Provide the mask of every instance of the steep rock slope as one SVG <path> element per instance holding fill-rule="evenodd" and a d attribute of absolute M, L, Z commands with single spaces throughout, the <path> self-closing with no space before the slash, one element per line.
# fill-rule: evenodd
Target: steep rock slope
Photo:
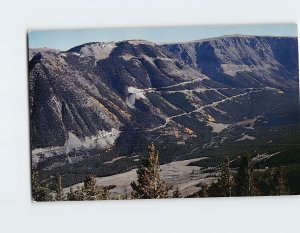
<path fill-rule="evenodd" d="M 197 42 L 165 45 L 158 45 L 149 41 L 137 40 L 104 43 L 98 42 L 79 45 L 67 51 L 35 50 L 29 64 L 30 121 L 31 125 L 31 146 L 33 150 L 33 163 L 41 162 L 55 155 L 68 155 L 68 163 L 79 161 L 75 150 L 86 151 L 96 148 L 102 154 L 134 156 L 144 150 L 146 144 L 150 141 L 155 141 L 160 149 L 166 151 L 160 158 L 165 162 L 185 158 L 191 158 L 204 152 L 225 154 L 227 145 L 233 148 L 248 146 L 265 145 L 273 141 L 286 140 L 285 130 L 291 125 L 299 123 L 298 100 L 298 79 L 296 79 L 298 70 L 294 38 L 243 37 L 237 36 Z M 49 164 L 45 164 L 46 169 L 53 169 Z M 211 152 L 217 148 L 221 149 L 216 152 Z"/>
<path fill-rule="evenodd" d="M 158 97 L 160 101 L 159 106 L 154 106 L 147 96 L 158 92 L 166 88 L 178 87 L 190 84 L 203 88 L 202 81 L 208 78 L 175 58 L 166 51 L 153 43 L 145 41 L 125 41 L 118 43 L 91 43 L 75 47 L 66 52 L 46 51 L 39 52 L 30 60 L 29 65 L 30 110 L 31 118 L 31 143 L 33 149 L 57 146 L 64 146 L 71 134 L 84 142 L 90 141 L 91 137 L 96 136 L 97 140 L 104 132 L 112 132 L 113 129 L 120 130 L 124 128 L 132 130 L 148 130 L 163 123 L 168 115 L 182 111 L 162 97 Z"/>
<path fill-rule="evenodd" d="M 297 38 L 289 37 L 243 36 L 235 35 L 237 36 L 227 36 L 183 43 L 166 44 L 161 46 L 192 66 L 199 69 L 206 75 L 222 83 L 237 87 L 258 87 L 267 85 L 275 87 L 286 88 L 294 88 L 298 80 L 298 45 Z"/>

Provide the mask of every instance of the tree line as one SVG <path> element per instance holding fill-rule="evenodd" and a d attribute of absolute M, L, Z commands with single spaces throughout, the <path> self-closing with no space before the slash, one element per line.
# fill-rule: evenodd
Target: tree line
<path fill-rule="evenodd" d="M 60 175 L 55 178 L 56 187 L 54 192 L 50 190 L 48 181 L 39 182 L 35 171 L 32 175 L 32 192 L 33 200 L 38 201 L 72 201 L 95 200 L 130 199 L 148 199 L 171 198 L 179 198 L 183 197 L 179 188 L 173 189 L 173 187 L 161 179 L 160 175 L 159 154 L 153 143 L 147 145 L 148 155 L 142 162 L 141 166 L 137 171 L 137 181 L 130 183 L 132 190 L 130 194 L 125 191 L 124 195 L 116 196 L 112 196 L 109 190 L 115 186 L 100 186 L 96 184 L 96 179 L 95 175 L 88 175 L 84 181 L 83 186 L 75 189 L 71 188 L 67 194 L 63 191 L 61 179 Z M 230 162 L 227 156 L 220 167 L 220 174 L 218 179 L 210 184 L 201 183 L 199 191 L 187 197 L 220 197 L 243 196 L 270 195 L 285 195 L 289 194 L 288 187 L 281 168 L 267 169 L 259 175 L 255 176 L 250 156 L 242 156 L 240 165 L 235 174 L 230 167 Z"/>
<path fill-rule="evenodd" d="M 269 168 L 262 172 L 258 172 L 256 175 L 254 174 L 253 165 L 251 161 L 251 157 L 248 155 L 241 157 L 241 162 L 237 170 L 237 173 L 233 173 L 230 168 L 230 162 L 227 156 L 224 161 L 221 165 L 220 175 L 216 182 L 209 185 L 203 183 L 199 192 L 198 192 L 193 196 L 197 197 L 220 197 L 243 196 L 251 196 L 288 195 L 289 191 L 287 183 L 282 171 L 282 167 L 272 168 L 274 169 Z"/>

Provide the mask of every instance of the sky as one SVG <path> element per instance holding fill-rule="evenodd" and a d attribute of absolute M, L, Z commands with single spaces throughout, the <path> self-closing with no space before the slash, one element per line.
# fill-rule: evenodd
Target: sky
<path fill-rule="evenodd" d="M 44 47 L 62 50 L 67 50 L 78 45 L 90 42 L 100 42 L 119 41 L 133 39 L 139 39 L 148 40 L 156 43 L 173 42 L 182 42 L 189 41 L 234 34 L 265 36 L 298 36 L 296 24 L 259 24 L 255 25 L 235 25 L 213 26 L 200 26 L 156 27 L 151 27 L 113 28 L 91 29 L 65 30 L 50 30 L 28 31 L 28 43 L 30 48 L 40 48 Z"/>

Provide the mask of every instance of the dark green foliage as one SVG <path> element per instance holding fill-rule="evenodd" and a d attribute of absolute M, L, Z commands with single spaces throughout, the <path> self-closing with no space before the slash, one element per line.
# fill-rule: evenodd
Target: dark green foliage
<path fill-rule="evenodd" d="M 289 193 L 289 192 L 285 177 L 283 176 L 282 169 L 280 166 L 279 168 L 275 168 L 275 170 L 273 174 L 273 186 L 274 188 L 272 193 L 270 194 L 275 195 L 288 195 Z"/>
<path fill-rule="evenodd" d="M 209 197 L 220 197 L 222 192 L 221 187 L 219 182 L 214 182 L 209 186 L 207 187 L 206 194 L 207 192 L 206 196 Z"/>
<path fill-rule="evenodd" d="M 61 179 L 62 179 L 60 175 L 59 174 L 56 178 L 56 187 L 55 200 L 57 201 L 61 201 L 65 200 L 65 196 L 62 188 Z"/>
<path fill-rule="evenodd" d="M 209 90 L 210 91 L 206 91 L 202 93 L 203 92 L 193 92 L 194 96 L 195 95 L 201 100 L 205 103 L 206 103 L 210 104 L 214 102 L 219 101 L 225 97 L 221 95 L 215 91 Z"/>
<path fill-rule="evenodd" d="M 254 195 L 254 191 L 253 172 L 253 167 L 251 161 L 251 159 L 249 155 L 247 155 L 242 157 L 240 166 L 238 170 L 238 172 L 235 178 L 235 195 L 238 196 L 249 196 Z"/>
<path fill-rule="evenodd" d="M 265 160 L 263 160 L 255 164 L 255 168 L 274 167 L 280 166 L 284 166 L 296 164 L 300 164 L 300 145 L 293 145 L 288 148 L 283 150 L 271 157 Z"/>
<path fill-rule="evenodd" d="M 255 178 L 255 182 L 256 190 L 257 191 L 256 195 L 265 195 L 263 196 L 272 195 L 286 195 L 290 194 L 287 182 L 282 170 L 284 170 L 280 167 L 276 168 L 270 168 L 266 170 L 263 172 L 256 174 Z"/>
<path fill-rule="evenodd" d="M 99 186 L 96 185 L 96 180 L 94 175 L 89 175 L 84 182 L 84 186 L 82 188 L 78 188 L 74 192 L 73 188 L 70 188 L 70 192 L 68 194 L 67 199 L 71 201 L 93 200 L 108 200 L 110 195 L 107 187 Z"/>
<path fill-rule="evenodd" d="M 296 195 L 300 194 L 300 164 L 295 164 L 297 165 L 291 165 L 287 167 L 283 167 L 283 173 L 286 178 L 290 193 L 290 194 L 295 195 Z"/>
<path fill-rule="evenodd" d="M 70 201 L 83 201 L 84 199 L 84 195 L 81 189 L 78 186 L 77 190 L 74 191 L 72 187 L 71 186 L 70 191 L 67 195 L 67 200 Z"/>
<path fill-rule="evenodd" d="M 231 173 L 229 165 L 229 158 L 227 157 L 225 157 L 225 159 L 222 165 L 220 177 L 218 180 L 219 185 L 221 190 L 220 196 L 226 197 L 230 197 L 232 194 L 232 180 Z"/>
<path fill-rule="evenodd" d="M 232 190 L 233 184 L 231 172 L 229 163 L 229 159 L 230 158 L 226 157 L 225 158 L 222 164 L 221 163 L 221 168 L 220 175 L 216 182 L 214 182 L 209 186 L 204 186 L 204 188 L 202 184 L 202 189 L 199 191 L 201 195 L 198 195 L 203 197 L 205 197 L 203 189 L 205 189 L 205 192 L 206 196 L 217 197 L 228 197 L 232 196 Z"/>
<path fill-rule="evenodd" d="M 235 176 L 234 183 L 232 177 L 229 164 L 229 159 L 225 158 L 224 162 L 222 163 L 222 167 L 220 175 L 216 182 L 214 182 L 209 186 L 202 184 L 201 188 L 197 196 L 200 197 L 218 197 L 241 196 L 252 196 L 257 195 L 261 196 L 274 195 L 286 195 L 290 194 L 289 187 L 287 180 L 281 167 L 267 169 L 262 172 L 257 170 L 254 174 L 250 156 L 244 156 L 240 158 L 238 171 Z"/>
<path fill-rule="evenodd" d="M 259 172 L 256 174 L 255 175 L 255 182 L 257 189 L 257 195 L 265 196 L 267 195 L 271 195 L 272 191 L 272 183 L 273 185 L 272 178 L 272 170 L 270 169 L 268 169 L 263 172 Z"/>
<path fill-rule="evenodd" d="M 193 117 L 195 115 L 191 114 L 191 116 L 185 115 L 174 118 L 173 119 L 175 122 L 181 124 L 190 129 L 194 131 L 198 136 L 195 140 L 196 140 L 197 144 L 203 144 L 211 139 L 212 134 L 211 132 L 211 128 L 206 125 L 206 123 L 200 121 Z"/>
<path fill-rule="evenodd" d="M 202 185 L 201 183 L 201 188 L 198 193 L 197 196 L 198 197 L 208 197 L 208 185 L 204 183 Z"/>
<path fill-rule="evenodd" d="M 39 182 L 37 178 L 38 176 L 39 175 L 35 172 L 33 172 L 32 175 L 32 197 L 34 201 L 52 201 L 52 197 L 50 194 L 49 184 L 45 181 L 43 182 Z"/>
<path fill-rule="evenodd" d="M 172 104 L 178 107 L 186 112 L 189 112 L 195 110 L 195 108 L 190 102 L 185 94 L 179 92 L 177 93 L 165 94 L 164 92 L 161 96 Z"/>
<path fill-rule="evenodd" d="M 156 107 L 158 108 L 168 116 L 179 115 L 177 114 L 183 113 L 183 111 L 179 109 L 175 109 L 171 107 L 169 103 L 161 96 L 153 92 L 149 92 L 148 94 L 147 92 L 147 97 L 152 104 Z"/>
<path fill-rule="evenodd" d="M 144 199 L 148 199 L 167 198 L 169 197 L 168 193 L 171 188 L 172 187 L 168 185 L 160 179 L 159 171 L 160 172 L 158 156 L 158 152 L 152 142 L 148 147 L 148 158 L 143 160 L 142 167 L 137 170 L 137 177 L 138 175 L 137 183 L 132 181 L 131 186 L 133 190 L 132 195 L 133 198 Z"/>
<path fill-rule="evenodd" d="M 104 163 L 113 159 L 114 151 L 103 152 L 99 153 L 99 150 L 95 150 L 88 151 L 92 154 L 89 156 L 85 156 L 83 160 L 76 163 L 69 163 L 64 165 L 57 168 L 50 169 L 44 170 L 39 171 L 39 178 L 42 180 L 46 179 L 51 176 L 56 176 L 56 174 L 64 174 L 63 177 L 62 187 L 65 188 L 79 183 L 84 182 L 85 178 L 91 173 L 96 175 L 97 177 L 108 176 L 123 172 L 125 172 L 134 168 L 141 163 L 129 157 L 119 160 L 114 163 Z M 85 152 L 78 151 L 74 154 L 70 155 L 71 159 L 81 156 Z M 50 189 L 55 188 L 54 184 Z M 51 166 L 50 163 L 45 166 Z"/>

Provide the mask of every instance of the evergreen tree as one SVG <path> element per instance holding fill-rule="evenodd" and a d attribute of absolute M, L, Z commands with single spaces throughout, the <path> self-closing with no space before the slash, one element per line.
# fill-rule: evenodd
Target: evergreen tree
<path fill-rule="evenodd" d="M 77 190 L 74 191 L 72 187 L 71 186 L 70 191 L 67 195 L 67 200 L 70 201 L 81 201 L 85 200 L 84 197 L 84 195 L 81 188 L 78 187 Z"/>
<path fill-rule="evenodd" d="M 273 187 L 271 195 L 288 195 L 289 193 L 288 186 L 282 172 L 282 168 L 280 166 L 279 168 L 275 168 L 273 173 L 272 180 Z"/>
<path fill-rule="evenodd" d="M 211 185 L 207 187 L 207 196 L 210 197 L 220 197 L 222 192 L 221 187 L 219 182 L 218 181 L 216 182 L 211 183 Z"/>
<path fill-rule="evenodd" d="M 33 200 L 38 201 L 52 201 L 52 197 L 50 194 L 49 184 L 45 181 L 41 182 L 38 182 L 38 174 L 37 172 L 33 172 L 32 175 L 32 194 Z"/>
<path fill-rule="evenodd" d="M 208 185 L 204 183 L 202 184 L 201 185 L 201 189 L 199 191 L 197 196 L 200 197 L 208 197 Z"/>
<path fill-rule="evenodd" d="M 257 191 L 256 195 L 261 195 L 265 196 L 272 195 L 287 195 L 289 194 L 289 190 L 285 177 L 283 176 L 282 169 L 281 167 L 277 168 L 267 169 L 262 173 L 257 175 L 255 182 L 255 186 Z"/>
<path fill-rule="evenodd" d="M 255 178 L 255 186 L 257 191 L 256 194 L 262 196 L 272 195 L 273 186 L 272 175 L 272 169 L 267 169 L 263 172 L 258 174 Z"/>
<path fill-rule="evenodd" d="M 153 143 L 148 146 L 148 158 L 143 160 L 142 167 L 137 170 L 137 178 L 138 176 L 137 183 L 132 181 L 131 186 L 133 190 L 132 193 L 133 198 L 144 199 L 168 198 L 168 191 L 173 188 L 160 179 L 159 171 L 160 173 L 159 162 L 159 156 L 157 152 Z"/>
<path fill-rule="evenodd" d="M 56 187 L 55 200 L 57 201 L 61 201 L 65 200 L 65 196 L 63 191 L 61 181 L 62 178 L 59 174 L 56 178 Z"/>
<path fill-rule="evenodd" d="M 70 188 L 70 191 L 67 196 L 67 199 L 71 201 L 93 200 L 108 200 L 110 195 L 107 187 L 99 186 L 96 185 L 96 180 L 94 175 L 90 175 L 88 176 L 87 176 L 84 182 L 84 186 L 74 191 L 73 188 Z"/>
<path fill-rule="evenodd" d="M 229 162 L 229 158 L 227 157 L 225 157 L 225 159 L 223 163 L 222 162 L 221 174 L 219 179 L 218 180 L 220 191 L 220 196 L 225 197 L 230 197 L 232 194 L 232 190 L 231 192 L 232 186 L 232 181 L 230 169 Z"/>
<path fill-rule="evenodd" d="M 199 196 L 204 197 L 208 196 L 215 197 L 228 197 L 232 196 L 232 180 L 230 168 L 229 163 L 229 158 L 225 157 L 224 161 L 221 165 L 221 169 L 220 176 L 217 180 L 218 181 L 214 182 L 209 186 L 205 185 L 204 187 L 202 184 L 202 188 L 199 192 Z"/>
<path fill-rule="evenodd" d="M 235 179 L 235 192 L 236 196 L 250 196 L 255 194 L 255 189 L 253 183 L 253 167 L 252 165 L 250 156 L 246 155 L 247 156 L 243 156 L 241 162 L 237 175 Z"/>
<path fill-rule="evenodd" d="M 82 190 L 85 196 L 85 200 L 105 200 L 109 199 L 109 194 L 108 189 L 107 187 L 99 186 L 96 185 L 96 180 L 94 175 L 89 175 L 84 182 L 84 186 L 83 190 Z"/>

